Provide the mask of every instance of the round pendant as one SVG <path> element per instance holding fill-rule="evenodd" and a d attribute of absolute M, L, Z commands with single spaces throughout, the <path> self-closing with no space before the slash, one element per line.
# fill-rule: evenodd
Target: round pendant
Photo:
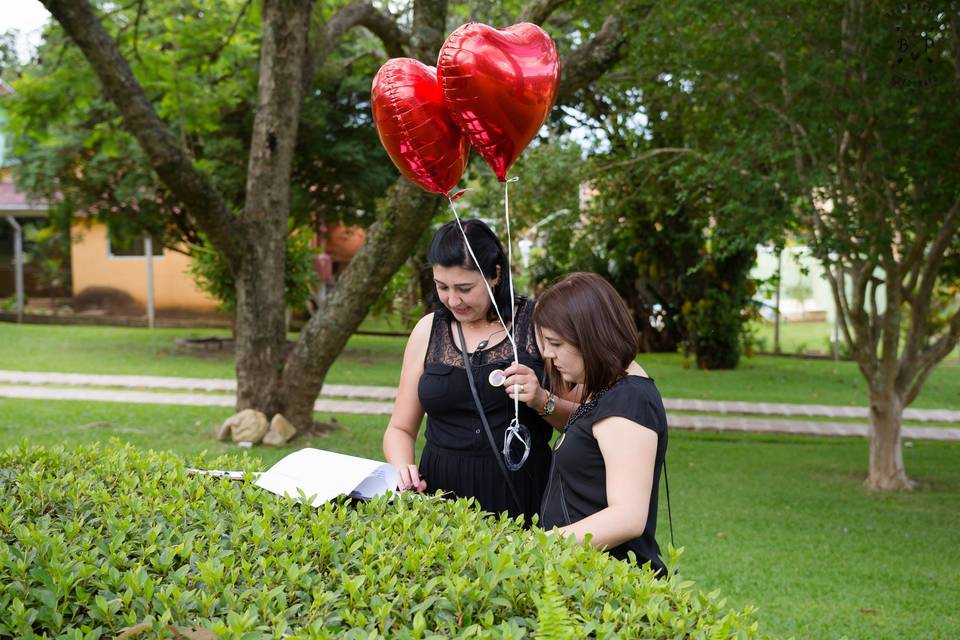
<path fill-rule="evenodd" d="M 504 382 L 505 378 L 504 372 L 499 369 L 495 369 L 490 372 L 488 377 L 488 381 L 491 386 L 498 387 L 502 386 Z"/>

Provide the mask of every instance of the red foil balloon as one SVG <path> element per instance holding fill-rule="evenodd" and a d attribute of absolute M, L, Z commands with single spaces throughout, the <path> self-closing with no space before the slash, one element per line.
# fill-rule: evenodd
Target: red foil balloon
<path fill-rule="evenodd" d="M 469 147 L 459 128 L 452 121 L 446 109 L 437 81 L 436 69 L 409 58 L 390 59 L 383 65 L 374 78 L 371 92 L 373 117 L 379 137 L 389 156 L 404 176 L 428 191 L 446 194 L 456 185 L 467 164 Z"/>
<path fill-rule="evenodd" d="M 540 129 L 554 102 L 559 84 L 559 59 L 554 42 L 541 28 L 529 23 L 522 23 L 500 30 L 482 24 L 469 23 L 460 27 L 449 36 L 441 49 L 438 64 L 438 76 L 444 99 L 451 116 L 467 138 L 491 167 L 500 181 L 504 181 L 511 166 Z"/>

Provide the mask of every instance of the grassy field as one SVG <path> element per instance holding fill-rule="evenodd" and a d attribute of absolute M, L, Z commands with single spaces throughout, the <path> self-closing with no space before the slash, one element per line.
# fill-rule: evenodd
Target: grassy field
<path fill-rule="evenodd" d="M 681 572 L 707 590 L 721 589 L 732 605 L 756 604 L 762 628 L 773 636 L 804 638 L 957 638 L 960 619 L 955 603 L 960 601 L 960 538 L 960 445 L 918 442 L 903 452 L 908 472 L 922 484 L 917 492 L 876 495 L 861 488 L 868 450 L 863 440 L 774 437 L 672 432 L 668 463 L 676 544 L 685 548 Z M 328 437 L 296 440 L 293 447 L 245 450 L 212 439 L 209 432 L 224 416 L 217 408 L 0 400 L 0 448 L 25 440 L 47 446 L 72 445 L 116 438 L 142 447 L 171 449 L 195 465 L 226 452 L 258 457 L 265 467 L 295 448 L 311 446 L 379 459 L 384 418 L 367 416 L 338 416 L 342 429 Z M 670 541 L 665 502 L 657 534 L 662 546 Z"/>
<path fill-rule="evenodd" d="M 830 341 L 834 327 L 828 322 L 782 322 L 780 329 L 780 345 L 782 353 L 817 352 L 831 355 L 832 349 Z M 774 352 L 774 323 L 763 321 L 754 324 L 756 336 L 760 341 L 760 351 Z"/>
<path fill-rule="evenodd" d="M 0 324 L 0 369 L 20 370 L 231 378 L 235 375 L 232 355 L 227 353 L 199 355 L 180 348 L 174 342 L 176 337 L 199 337 L 214 335 L 210 330 L 67 327 Z M 765 356 L 742 359 L 737 369 L 729 371 L 701 371 L 689 366 L 679 354 L 641 354 L 638 360 L 656 380 L 664 396 L 674 398 L 832 404 L 854 406 L 866 406 L 866 386 L 854 363 Z M 393 386 L 398 383 L 404 338 L 370 336 L 354 336 L 329 373 L 327 382 Z M 947 360 L 934 371 L 914 407 L 960 409 L 960 360 Z"/>
<path fill-rule="evenodd" d="M 832 345 L 833 325 L 828 322 L 782 322 L 781 327 L 780 345 L 782 353 L 792 354 L 799 353 L 821 353 L 827 355 L 832 355 Z M 762 321 L 754 324 L 756 336 L 760 341 L 760 351 L 774 352 L 774 326 L 772 322 Z M 960 356 L 960 348 L 954 350 L 947 360 L 957 360 Z M 841 334 L 840 341 L 844 340 Z"/>
<path fill-rule="evenodd" d="M 960 600 L 960 464 L 960 444 L 916 442 L 903 451 L 908 472 L 921 483 L 918 491 L 888 495 L 869 494 L 861 486 L 867 462 L 867 444 L 862 440 L 801 438 L 673 432 L 668 459 L 677 545 L 686 548 L 680 571 L 707 589 L 720 588 L 734 605 L 756 604 L 763 629 L 775 636 L 805 638 L 960 638 L 960 615 L 952 604 Z M 211 439 L 210 431 L 230 413 L 227 409 L 64 401 L 42 402 L 0 399 L 0 448 L 25 440 L 34 444 L 69 446 L 117 438 L 141 447 L 170 449 L 196 465 L 227 452 L 256 457 L 264 468 L 296 448 L 311 446 L 379 459 L 384 416 L 336 416 L 342 428 L 329 436 L 297 439 L 292 447 L 246 450 Z M 211 330 L 157 330 L 0 324 L 0 369 L 231 378 L 234 374 L 231 354 L 198 355 L 177 347 L 174 338 L 214 336 Z M 689 368 L 677 354 L 642 354 L 639 359 L 667 397 L 862 405 L 866 403 L 864 383 L 853 363 L 778 357 L 744 358 L 736 371 L 706 372 Z M 404 339 L 355 335 L 328 375 L 330 383 L 396 385 Z M 934 372 L 915 406 L 960 409 L 960 362 L 949 360 Z M 663 545 L 670 541 L 664 503 L 658 537 Z"/>
<path fill-rule="evenodd" d="M 84 373 L 199 377 L 204 378 L 233 378 L 235 373 L 232 353 L 192 351 L 179 346 L 174 342 L 178 338 L 198 338 L 214 336 L 230 336 L 228 331 L 212 329 L 156 329 L 80 326 L 17 325 L 0 322 L 0 369 L 31 371 L 58 371 Z M 329 381 L 381 385 L 395 385 L 399 378 L 399 366 L 405 342 L 401 338 L 372 336 L 354 336 L 329 374 Z"/>

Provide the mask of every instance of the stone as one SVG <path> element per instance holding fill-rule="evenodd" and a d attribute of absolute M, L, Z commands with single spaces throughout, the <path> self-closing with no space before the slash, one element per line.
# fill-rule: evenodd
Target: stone
<path fill-rule="evenodd" d="M 267 432 L 263 438 L 262 444 L 270 446 L 279 446 L 284 444 L 294 437 L 297 433 L 295 427 L 281 414 L 276 414 L 271 421 Z"/>
<path fill-rule="evenodd" d="M 266 416 L 261 412 L 251 409 L 246 409 L 234 415 L 225 422 L 221 429 L 228 429 L 233 441 L 238 442 L 245 442 L 256 443 L 260 442 L 267 431 L 268 427 L 268 422 Z"/>
<path fill-rule="evenodd" d="M 230 439 L 233 422 L 231 418 L 223 422 L 220 426 L 215 429 L 214 435 L 217 440 L 224 441 Z"/>

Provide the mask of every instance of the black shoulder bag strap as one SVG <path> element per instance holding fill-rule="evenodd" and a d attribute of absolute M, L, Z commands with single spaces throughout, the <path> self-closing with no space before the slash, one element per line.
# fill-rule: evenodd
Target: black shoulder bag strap
<path fill-rule="evenodd" d="M 664 455 L 663 468 L 663 473 L 668 511 L 668 517 L 671 540 L 671 544 L 675 547 L 674 534 L 672 520 L 671 504 L 670 499 L 669 484 L 667 472 L 667 465 L 666 458 Z"/>
<path fill-rule="evenodd" d="M 495 441 L 480 400 L 473 376 L 461 323 L 456 322 L 460 340 L 461 351 L 463 355 L 464 365 L 473 398 L 486 434 L 487 438 L 503 476 L 510 494 L 520 513 L 524 513 L 524 508 L 518 497 Z"/>

